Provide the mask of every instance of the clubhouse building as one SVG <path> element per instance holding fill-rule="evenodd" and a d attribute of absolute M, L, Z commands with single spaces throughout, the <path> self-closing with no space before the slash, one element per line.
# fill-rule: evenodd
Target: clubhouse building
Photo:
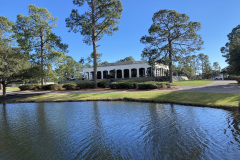
<path fill-rule="evenodd" d="M 120 62 L 104 64 L 103 66 L 99 67 L 97 67 L 97 79 L 107 79 L 112 78 L 117 79 L 124 78 L 143 77 L 157 77 L 169 75 L 168 74 L 169 69 L 167 65 L 165 65 L 157 63 L 153 66 L 155 67 L 150 66 L 146 61 L 130 61 L 128 62 Z M 84 68 L 83 71 L 85 78 L 85 79 L 92 80 L 93 78 L 93 68 Z"/>

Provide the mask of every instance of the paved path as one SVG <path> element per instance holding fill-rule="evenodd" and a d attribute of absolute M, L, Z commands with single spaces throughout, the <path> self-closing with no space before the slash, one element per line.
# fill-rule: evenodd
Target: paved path
<path fill-rule="evenodd" d="M 130 91 L 126 90 L 122 91 L 117 90 L 115 91 L 110 90 L 96 91 L 26 91 L 22 92 L 16 91 L 7 91 L 8 96 L 9 95 L 22 94 L 35 94 L 54 93 L 70 93 L 74 94 L 91 93 L 100 93 L 125 92 L 202 92 L 221 93 L 240 93 L 240 85 L 239 87 L 236 81 L 214 81 L 216 82 L 203 86 L 194 87 L 190 86 L 173 86 L 180 89 L 176 90 L 161 90 L 143 91 Z M 1 95 L 2 95 L 2 91 L 0 94 Z"/>
<path fill-rule="evenodd" d="M 203 86 L 194 87 L 186 86 L 176 86 L 181 89 L 177 92 L 202 92 L 219 93 L 240 93 L 240 87 L 237 83 L 236 81 L 224 81 L 220 80 L 218 81 L 214 81 L 216 82 Z"/>

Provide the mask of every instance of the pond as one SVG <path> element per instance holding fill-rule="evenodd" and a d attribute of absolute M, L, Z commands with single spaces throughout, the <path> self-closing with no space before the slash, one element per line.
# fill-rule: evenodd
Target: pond
<path fill-rule="evenodd" d="M 167 104 L 128 102 L 65 102 L 63 103 L 30 103 L 8 104 L 0 104 L 0 160 L 21 159 L 27 160 L 50 159 L 121 159 L 219 159 L 238 159 L 240 156 L 240 114 L 219 109 Z"/>

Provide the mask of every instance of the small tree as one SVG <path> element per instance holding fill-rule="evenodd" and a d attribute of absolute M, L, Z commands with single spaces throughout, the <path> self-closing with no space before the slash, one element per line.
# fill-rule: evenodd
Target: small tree
<path fill-rule="evenodd" d="M 153 23 L 149 29 L 149 36 L 143 36 L 141 39 L 141 43 L 148 45 L 142 52 L 142 57 L 148 58 L 150 64 L 157 62 L 155 61 L 164 62 L 162 61 L 168 62 L 169 68 L 170 83 L 174 82 L 173 81 L 172 76 L 172 65 L 173 61 L 178 61 L 178 58 L 185 54 L 185 55 L 195 51 L 196 50 L 200 50 L 203 43 L 201 36 L 195 33 L 200 30 L 201 26 L 199 22 L 195 22 L 189 21 L 189 17 L 185 14 L 181 14 L 174 10 L 170 10 L 164 9 L 166 10 L 161 10 L 155 13 L 153 17 Z"/>
<path fill-rule="evenodd" d="M 28 57 L 27 57 L 23 54 L 17 50 L 13 48 L 5 46 L 1 46 L 0 49 L 0 82 L 3 86 L 3 96 L 6 96 L 6 86 L 14 82 L 21 82 L 26 79 L 34 77 L 37 77 L 37 74 L 35 74 L 38 68 L 36 67 L 38 66 L 32 67 L 28 61 Z"/>
<path fill-rule="evenodd" d="M 214 62 L 213 64 L 213 68 L 212 66 L 213 70 L 214 74 L 213 72 L 214 76 L 219 76 L 220 72 L 221 72 L 221 68 L 218 62 Z"/>
<path fill-rule="evenodd" d="M 21 14 L 17 15 L 17 19 L 15 31 L 18 44 L 25 53 L 32 53 L 30 57 L 32 58 L 35 63 L 36 61 L 34 60 L 40 60 L 41 68 L 41 86 L 43 86 L 45 80 L 44 76 L 45 74 L 44 72 L 47 63 L 51 63 L 53 59 L 57 57 L 62 55 L 63 53 L 67 52 L 67 47 L 69 47 L 65 44 L 61 43 L 61 38 L 57 36 L 52 32 L 52 28 L 56 27 L 57 25 L 56 23 L 57 19 L 50 14 L 46 8 L 40 8 L 34 5 L 30 5 L 28 6 L 29 12 L 29 16 L 25 16 Z"/>
<path fill-rule="evenodd" d="M 121 59 L 117 62 L 122 62 L 135 61 L 135 59 L 131 56 L 129 56 L 123 59 Z"/>
<path fill-rule="evenodd" d="M 83 66 L 82 64 L 77 62 L 70 56 L 63 56 L 61 62 L 60 62 L 55 70 L 60 81 L 67 80 L 71 78 L 73 76 L 79 78 L 83 74 L 79 72 L 83 71 L 82 70 Z"/>
<path fill-rule="evenodd" d="M 84 42 L 89 45 L 93 44 L 94 74 L 94 78 L 95 86 L 97 86 L 97 42 L 105 35 L 103 34 L 113 35 L 113 32 L 119 30 L 116 26 L 116 24 L 120 23 L 117 21 L 121 18 L 122 10 L 122 4 L 120 0 L 73 0 L 73 4 L 82 7 L 86 1 L 89 8 L 84 14 L 80 14 L 79 15 L 78 10 L 74 9 L 72 11 L 70 17 L 66 19 L 66 23 L 68 28 L 69 27 L 71 32 L 72 31 L 75 33 L 80 32 L 84 37 L 85 35 Z"/>

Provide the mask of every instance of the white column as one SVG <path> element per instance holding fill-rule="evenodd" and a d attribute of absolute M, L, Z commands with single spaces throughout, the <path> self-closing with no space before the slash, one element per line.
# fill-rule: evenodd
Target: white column
<path fill-rule="evenodd" d="M 107 73 L 107 77 L 110 73 L 110 72 L 108 69 Z"/>
<path fill-rule="evenodd" d="M 129 69 L 129 78 L 131 78 L 131 69 Z"/>
<path fill-rule="evenodd" d="M 144 70 L 144 76 L 147 77 L 148 75 L 147 70 L 148 72 L 147 68 L 144 68 L 145 72 Z"/>
<path fill-rule="evenodd" d="M 135 68 L 137 69 L 137 77 L 139 77 L 139 68 Z"/>
<path fill-rule="evenodd" d="M 115 79 L 117 79 L 117 70 L 115 70 Z"/>
<path fill-rule="evenodd" d="M 122 78 L 124 78 L 124 69 L 122 69 Z"/>
<path fill-rule="evenodd" d="M 153 77 L 156 77 L 157 73 L 156 75 L 156 69 L 155 69 L 151 72 L 153 72 Z"/>
<path fill-rule="evenodd" d="M 101 72 L 101 79 L 103 79 L 103 71 L 99 71 Z"/>

